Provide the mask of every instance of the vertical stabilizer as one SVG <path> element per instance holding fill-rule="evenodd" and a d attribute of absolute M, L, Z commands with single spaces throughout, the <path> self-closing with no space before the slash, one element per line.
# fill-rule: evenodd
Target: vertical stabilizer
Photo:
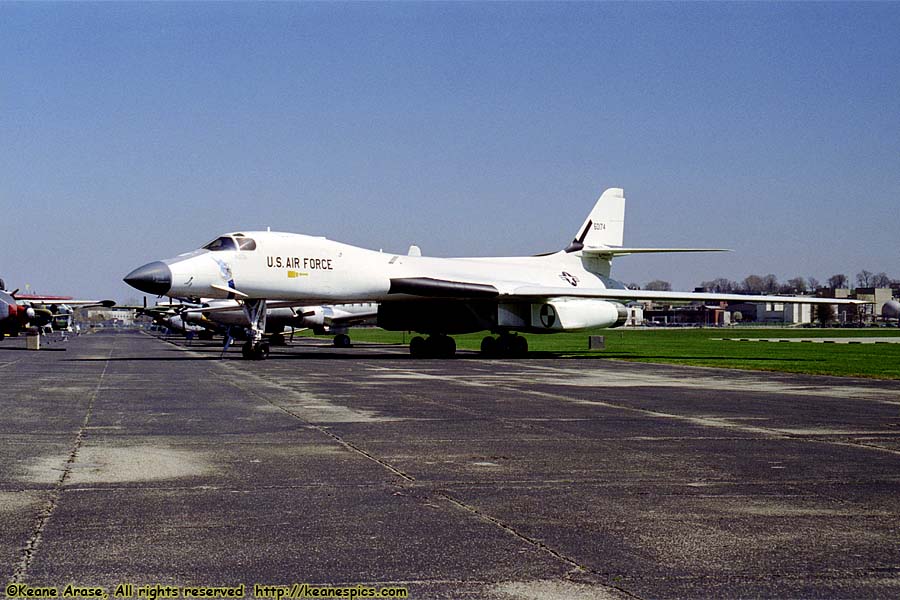
<path fill-rule="evenodd" d="M 619 247 L 623 246 L 625 201 L 623 188 L 609 188 L 603 192 L 585 221 L 576 234 L 571 244 L 566 248 L 566 252 L 574 252 L 587 247 L 600 247 L 604 246 Z"/>

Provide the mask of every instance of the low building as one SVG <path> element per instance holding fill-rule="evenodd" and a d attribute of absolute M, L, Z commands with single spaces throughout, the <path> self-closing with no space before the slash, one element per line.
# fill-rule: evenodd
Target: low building
<path fill-rule="evenodd" d="M 645 324 L 651 324 L 661 326 L 726 326 L 731 324 L 731 313 L 724 306 L 709 306 L 701 304 L 692 304 L 684 306 L 667 306 L 669 307 L 654 306 L 643 311 Z"/>
<path fill-rule="evenodd" d="M 882 315 L 885 305 L 893 299 L 893 292 L 891 288 L 857 288 L 855 291 L 855 297 L 860 300 L 864 300 L 870 303 L 859 306 L 862 321 L 869 322 Z"/>
<path fill-rule="evenodd" d="M 814 312 L 811 304 L 790 303 L 782 302 L 767 302 L 756 304 L 756 308 L 757 322 L 764 323 L 776 323 L 797 325 L 813 323 L 814 317 Z"/>
<path fill-rule="evenodd" d="M 885 305 L 893 299 L 893 288 L 857 288 L 852 291 L 845 288 L 832 289 L 824 288 L 818 290 L 816 295 L 821 297 L 838 298 L 851 298 L 865 301 L 867 304 L 855 305 L 838 305 L 837 322 L 842 323 L 872 323 L 881 316 Z"/>
<path fill-rule="evenodd" d="M 627 327 L 640 327 L 644 325 L 644 306 L 641 304 L 631 304 L 626 306 L 627 314 L 627 319 L 624 326 Z"/>
<path fill-rule="evenodd" d="M 134 309 L 116 308 L 91 307 L 84 309 L 83 315 L 83 319 L 88 322 L 94 324 L 100 323 L 104 324 L 124 326 L 130 326 L 134 324 L 135 314 Z"/>

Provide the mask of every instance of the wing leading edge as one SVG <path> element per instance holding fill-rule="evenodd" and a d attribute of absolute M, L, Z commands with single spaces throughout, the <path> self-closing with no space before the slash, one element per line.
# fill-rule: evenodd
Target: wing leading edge
<path fill-rule="evenodd" d="M 746 302 L 750 303 L 773 302 L 811 304 L 865 304 L 860 300 L 826 298 L 803 296 L 762 295 L 695 292 L 679 292 L 621 289 L 608 289 L 604 290 L 534 286 L 523 286 L 515 289 L 508 297 L 520 297 L 529 299 L 553 297 L 572 297 L 604 299 L 626 301 L 652 300 L 661 301 L 679 301 Z"/>

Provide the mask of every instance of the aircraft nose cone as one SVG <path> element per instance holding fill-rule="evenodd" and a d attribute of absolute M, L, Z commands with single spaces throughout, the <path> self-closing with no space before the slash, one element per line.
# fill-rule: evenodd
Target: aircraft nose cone
<path fill-rule="evenodd" d="M 160 261 L 155 261 L 142 266 L 134 270 L 124 277 L 125 282 L 135 288 L 143 292 L 160 296 L 165 294 L 170 290 L 172 281 L 172 274 L 170 268 L 164 263 Z"/>

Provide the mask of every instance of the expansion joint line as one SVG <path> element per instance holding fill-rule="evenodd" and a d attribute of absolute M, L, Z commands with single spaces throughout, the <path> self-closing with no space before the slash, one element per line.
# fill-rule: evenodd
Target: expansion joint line
<path fill-rule="evenodd" d="M 353 452 L 358 454 L 375 463 L 407 482 L 411 483 L 416 481 L 414 477 L 394 467 L 390 464 L 376 457 L 370 453 L 349 442 L 338 435 L 321 426 L 309 422 L 286 408 L 277 405 L 266 399 L 267 402 L 278 408 L 287 414 L 305 423 L 306 425 L 330 438 L 342 446 Z"/>
<path fill-rule="evenodd" d="M 485 514 L 474 507 L 454 497 L 448 491 L 436 490 L 437 494 L 456 507 L 503 530 L 522 541 L 544 553 L 548 554 L 554 558 L 571 566 L 570 574 L 579 573 L 588 573 L 603 578 L 607 577 L 604 573 L 578 563 L 576 560 L 529 536 L 520 532 L 512 526 L 492 516 Z M 601 583 L 603 587 L 613 589 L 629 598 L 640 598 L 624 589 L 609 583 Z"/>
<path fill-rule="evenodd" d="M 251 387 L 244 387 L 240 382 L 234 381 L 231 383 L 245 392 L 260 399 L 275 408 L 295 419 L 301 422 L 306 426 L 328 437 L 345 448 L 354 453 L 358 454 L 379 465 L 393 474 L 407 482 L 411 483 L 416 481 L 414 477 L 400 470 L 388 463 L 367 452 L 324 427 L 315 424 L 303 418 L 303 417 L 271 400 L 266 396 L 259 393 Z"/>
<path fill-rule="evenodd" d="M 493 525 L 544 553 L 572 567 L 570 573 L 588 573 L 604 579 L 604 574 L 593 569 L 580 564 L 575 560 L 543 543 L 520 532 L 510 525 L 496 518 L 481 512 L 475 508 L 456 498 L 448 491 L 433 489 L 432 492 L 459 510 Z M 417 479 L 401 471 L 387 462 L 354 445 L 338 435 L 323 427 L 310 422 L 299 415 L 271 400 L 251 387 L 246 388 L 239 382 L 232 382 L 232 384 L 260 399 L 284 413 L 302 422 L 309 427 L 323 434 L 349 450 L 360 455 L 377 464 L 409 483 L 415 483 Z M 601 583 L 605 587 L 615 590 L 627 598 L 639 598 L 625 589 L 606 583 Z"/>
<path fill-rule="evenodd" d="M 84 419 L 76 435 L 61 474 L 54 486 L 49 498 L 44 507 L 37 517 L 33 530 L 23 549 L 21 558 L 11 577 L 11 583 L 22 583 L 25 579 L 42 540 L 43 534 L 53 514 L 59 503 L 65 485 L 71 473 L 72 467 L 76 460 L 84 438 L 84 433 L 91 419 L 95 402 L 100 390 L 107 372 L 114 347 L 111 347 L 102 371 L 98 379 L 97 384 L 90 397 Z"/>

